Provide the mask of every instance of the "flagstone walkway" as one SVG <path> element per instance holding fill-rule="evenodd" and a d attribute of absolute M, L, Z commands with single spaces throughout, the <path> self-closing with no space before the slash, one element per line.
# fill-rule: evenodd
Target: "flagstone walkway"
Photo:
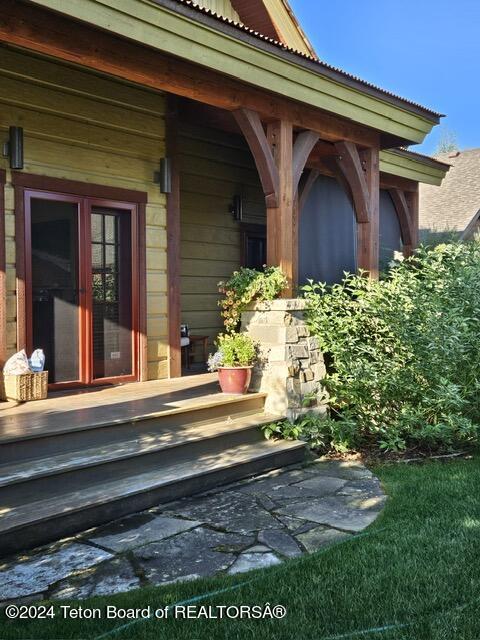
<path fill-rule="evenodd" d="M 318 549 L 327 544 L 357 533 L 373 522 L 383 507 L 386 497 L 377 478 L 359 462 L 316 461 L 308 465 L 270 473 L 194 497 L 181 500 L 124 518 L 108 525 L 0 562 L 0 602 L 28 602 L 43 599 L 83 598 L 95 595 L 109 595 L 149 585 L 156 585 L 224 573 L 234 574 L 258 568 L 267 567 Z"/>

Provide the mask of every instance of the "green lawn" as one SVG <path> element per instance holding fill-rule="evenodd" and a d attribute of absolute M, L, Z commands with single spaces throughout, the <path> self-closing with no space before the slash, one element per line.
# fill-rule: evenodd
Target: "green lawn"
<path fill-rule="evenodd" d="M 289 610 L 284 620 L 159 620 L 143 621 L 107 637 L 122 640 L 137 638 L 200 639 L 322 640 L 327 638 L 398 639 L 431 639 L 459 640 L 480 639 L 480 455 L 473 459 L 445 463 L 433 462 L 415 466 L 395 464 L 375 468 L 390 498 L 383 513 L 365 535 L 270 570 L 215 580 L 204 580 L 156 589 L 145 589 L 114 597 L 92 599 L 81 603 L 85 606 L 102 608 L 107 604 L 123 607 L 159 607 L 249 581 L 241 588 L 211 596 L 194 603 L 198 605 L 283 604 Z M 77 621 L 51 620 L 33 623 L 6 622 L 2 615 L 0 634 L 1 639 L 96 638 L 123 623 L 111 620 Z M 363 630 L 404 623 L 406 627 L 358 633 Z"/>

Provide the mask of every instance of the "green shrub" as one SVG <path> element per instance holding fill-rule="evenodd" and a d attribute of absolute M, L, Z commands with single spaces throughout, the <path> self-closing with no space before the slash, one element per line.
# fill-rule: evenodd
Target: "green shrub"
<path fill-rule="evenodd" d="M 263 272 L 248 268 L 242 268 L 234 272 L 227 281 L 218 283 L 220 293 L 223 293 L 225 297 L 218 303 L 222 310 L 221 314 L 224 320 L 224 324 L 227 332 L 234 331 L 238 328 L 242 312 L 253 300 L 264 301 L 275 300 L 287 284 L 286 278 L 279 267 L 265 267 Z"/>
<path fill-rule="evenodd" d="M 304 440 L 308 444 L 310 448 L 318 450 L 327 450 L 331 447 L 332 437 L 331 428 L 334 423 L 315 413 L 308 413 L 294 420 L 286 419 L 264 425 L 262 429 L 266 439 Z"/>
<path fill-rule="evenodd" d="M 257 346 L 247 333 L 231 333 L 229 334 L 220 334 L 217 339 L 218 352 L 221 356 L 220 361 L 216 366 L 233 367 L 244 367 L 253 365 L 257 356 Z"/>
<path fill-rule="evenodd" d="M 480 243 L 440 245 L 432 249 L 420 248 L 410 260 L 396 263 L 379 282 L 357 275 L 348 275 L 342 283 L 331 287 L 311 282 L 303 290 L 308 303 L 307 319 L 312 332 L 317 335 L 328 364 L 328 372 L 324 382 L 331 413 L 321 428 L 331 440 L 327 448 L 345 450 L 368 446 L 377 446 L 384 450 L 401 450 L 412 447 L 446 448 L 477 440 L 480 413 Z"/>

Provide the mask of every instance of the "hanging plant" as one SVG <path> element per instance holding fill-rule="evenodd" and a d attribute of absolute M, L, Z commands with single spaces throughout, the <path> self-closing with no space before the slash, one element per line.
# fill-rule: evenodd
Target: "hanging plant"
<path fill-rule="evenodd" d="M 226 331 L 230 333 L 237 329 L 241 319 L 241 314 L 251 302 L 273 300 L 279 296 L 288 283 L 285 276 L 279 267 L 264 267 L 263 271 L 247 268 L 242 268 L 234 272 L 227 281 L 218 283 L 220 293 L 224 294 L 224 298 L 218 303 L 222 310 L 221 314 L 223 318 Z"/>

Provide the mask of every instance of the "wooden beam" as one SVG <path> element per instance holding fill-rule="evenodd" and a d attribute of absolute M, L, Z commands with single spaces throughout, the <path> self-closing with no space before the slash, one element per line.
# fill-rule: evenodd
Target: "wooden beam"
<path fill-rule="evenodd" d="M 370 218 L 369 207 L 370 197 L 367 179 L 358 150 L 355 144 L 349 141 L 343 141 L 335 144 L 335 148 L 337 153 L 336 161 L 338 166 L 350 188 L 355 207 L 355 212 L 358 223 L 368 223 Z"/>
<path fill-rule="evenodd" d="M 0 42 L 16 46 L 123 79 L 139 85 L 185 97 L 231 111 L 244 107 L 256 111 L 264 121 L 289 120 L 297 128 L 315 131 L 325 140 L 333 142 L 346 139 L 363 146 L 374 146 L 379 144 L 380 138 L 379 132 L 303 103 L 254 87 L 191 62 L 183 61 L 148 47 L 133 42 L 37 6 L 17 0 L 2 0 L 2 10 L 0 14 Z"/>
<path fill-rule="evenodd" d="M 267 263 L 273 266 L 278 265 L 286 276 L 289 284 L 282 295 L 287 298 L 292 297 L 296 285 L 298 254 L 298 207 L 295 206 L 293 188 L 293 130 L 292 123 L 287 121 L 279 121 L 268 126 L 267 134 L 279 176 L 278 200 L 277 207 L 267 207 Z"/>
<path fill-rule="evenodd" d="M 178 119 L 177 102 L 175 96 L 169 96 L 167 100 L 166 135 L 166 144 L 167 154 L 172 163 L 171 191 L 167 196 L 167 270 L 168 292 L 168 330 L 169 352 L 169 378 L 175 378 L 181 376 L 181 334 L 180 330 L 181 320 L 180 271 L 181 264 L 180 253 L 181 211 L 180 206 L 180 173 L 178 163 Z"/>
<path fill-rule="evenodd" d="M 409 191 L 405 193 L 405 195 L 410 213 L 411 224 L 412 242 L 412 251 L 418 246 L 419 240 L 419 186 L 417 182 L 415 191 Z"/>
<path fill-rule="evenodd" d="M 311 131 L 303 131 L 297 135 L 293 148 L 293 193 L 297 195 L 299 182 L 310 155 L 318 141 L 320 136 L 317 132 Z"/>
<path fill-rule="evenodd" d="M 357 226 L 357 262 L 358 268 L 367 271 L 370 278 L 378 278 L 379 270 L 379 196 L 380 192 L 379 185 L 379 148 L 372 148 L 366 150 L 361 153 L 361 159 L 365 172 L 365 177 L 368 197 L 367 202 L 367 209 L 369 218 L 367 222 L 360 222 Z"/>
<path fill-rule="evenodd" d="M 0 366 L 4 365 L 7 354 L 7 322 L 6 301 L 7 297 L 6 272 L 6 247 L 5 224 L 5 208 L 4 187 L 6 180 L 6 174 L 5 170 L 0 170 Z"/>
<path fill-rule="evenodd" d="M 274 159 L 273 154 L 258 113 L 248 109 L 239 109 L 233 113 L 237 123 L 243 133 L 252 153 L 259 175 L 266 201 L 267 208 L 274 208 L 278 206 L 279 198 L 279 172 Z"/>
<path fill-rule="evenodd" d="M 404 254 L 406 258 L 411 254 L 413 242 L 413 238 L 411 216 L 406 196 L 402 190 L 392 188 L 388 190 L 396 211 L 399 222 L 404 249 Z"/>
<path fill-rule="evenodd" d="M 400 189 L 405 192 L 411 192 L 415 193 L 418 188 L 418 182 L 405 178 L 382 172 L 380 172 L 380 188 L 388 190 L 392 188 Z"/>

